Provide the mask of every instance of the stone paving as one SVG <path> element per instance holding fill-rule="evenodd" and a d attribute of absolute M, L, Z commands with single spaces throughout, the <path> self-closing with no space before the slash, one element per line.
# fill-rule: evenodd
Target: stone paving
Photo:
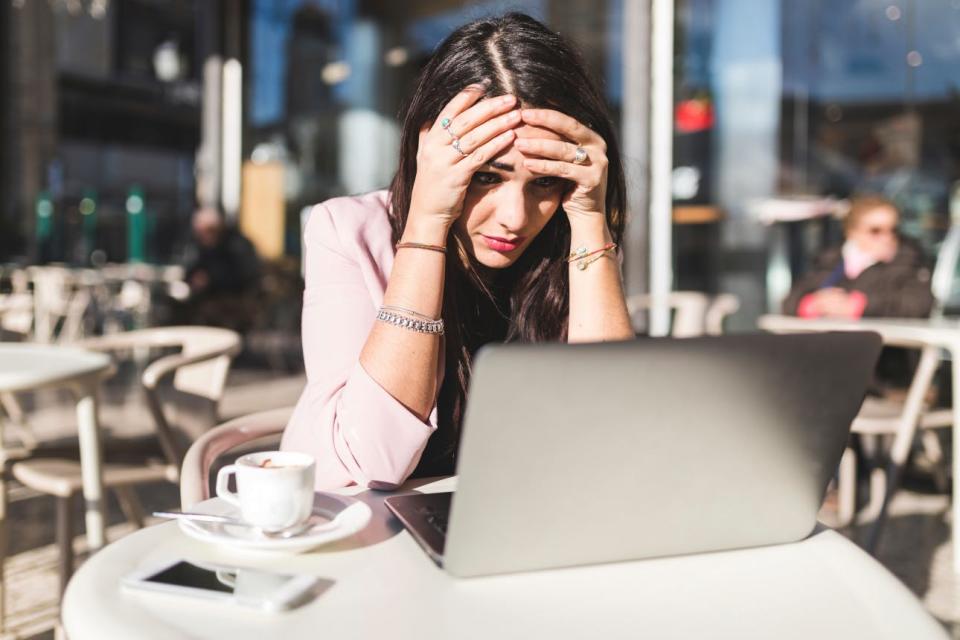
<path fill-rule="evenodd" d="M 960 640 L 960 579 L 952 572 L 951 515 L 950 500 L 948 496 L 913 490 L 900 490 L 891 503 L 889 517 L 876 555 L 877 559 L 908 586 L 922 601 L 926 607 L 950 632 L 953 638 Z M 856 541 L 862 541 L 866 533 L 865 528 L 843 532 Z"/>
<path fill-rule="evenodd" d="M 915 482 L 898 493 L 890 507 L 890 516 L 877 558 L 903 581 L 956 639 L 960 639 L 960 581 L 951 571 L 950 498 Z M 57 604 L 56 551 L 53 545 L 53 505 L 50 499 L 27 495 L 22 489 L 14 489 L 10 513 L 13 553 L 7 561 L 8 634 L 0 634 L 0 640 L 53 638 L 58 611 Z M 221 408 L 223 418 L 295 403 L 304 383 L 303 375 L 277 375 L 255 370 L 236 370 L 231 376 Z M 36 405 L 46 407 L 34 413 L 34 423 L 39 434 L 45 437 L 64 435 L 72 428 L 72 412 L 64 398 L 51 397 L 39 400 Z M 104 405 L 103 411 L 104 422 L 133 429 L 147 418 L 136 405 L 136 394 L 124 395 L 113 389 L 113 400 L 126 399 L 117 406 Z M 178 490 L 171 484 L 156 484 L 138 492 L 147 510 L 178 507 Z M 116 504 L 110 504 L 108 539 L 114 540 L 132 530 L 131 524 L 125 523 Z M 80 563 L 85 556 L 85 539 L 81 536 L 74 542 Z M 863 529 L 842 532 L 856 540 L 863 538 Z M 79 504 L 75 516 L 77 530 L 82 532 L 82 515 Z M 831 514 L 825 510 L 823 520 L 828 521 Z M 110 389 L 105 394 L 110 401 Z"/>

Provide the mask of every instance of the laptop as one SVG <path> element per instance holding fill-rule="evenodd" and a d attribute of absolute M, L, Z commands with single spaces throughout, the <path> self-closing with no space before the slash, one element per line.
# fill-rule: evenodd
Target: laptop
<path fill-rule="evenodd" d="M 492 345 L 481 350 L 475 361 L 458 458 L 456 494 L 407 494 L 386 498 L 385 503 L 437 563 L 453 576 L 466 577 L 705 552 L 795 542 L 811 534 L 826 488 L 837 466 L 881 348 L 880 336 L 869 331 L 786 335 L 757 334 L 685 339 L 662 338 L 599 344 Z"/>

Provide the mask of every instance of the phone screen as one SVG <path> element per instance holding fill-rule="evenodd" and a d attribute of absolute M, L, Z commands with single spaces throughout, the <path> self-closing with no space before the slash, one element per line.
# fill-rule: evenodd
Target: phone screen
<path fill-rule="evenodd" d="M 201 567 L 184 561 L 180 562 L 146 578 L 147 582 L 194 588 L 233 594 L 236 581 L 226 580 L 222 571 L 218 577 L 218 572 Z"/>
<path fill-rule="evenodd" d="M 278 573 L 251 568 L 210 565 L 200 565 L 181 560 L 147 575 L 128 576 L 123 582 L 131 588 L 182 594 L 230 601 L 237 604 L 267 610 L 284 609 L 293 607 L 313 599 L 332 585 L 332 581 L 305 575 Z"/>

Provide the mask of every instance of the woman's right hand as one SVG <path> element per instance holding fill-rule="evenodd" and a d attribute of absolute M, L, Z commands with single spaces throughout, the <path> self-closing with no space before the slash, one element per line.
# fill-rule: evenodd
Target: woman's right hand
<path fill-rule="evenodd" d="M 411 203 L 404 240 L 436 242 L 440 239 L 423 237 L 414 229 L 440 230 L 444 236 L 457 218 L 461 215 L 466 191 L 471 182 L 473 174 L 510 145 L 515 136 L 514 129 L 520 122 L 520 112 L 513 109 L 517 99 L 510 94 L 481 101 L 485 89 L 484 85 L 471 85 L 455 96 L 444 108 L 434 123 L 420 132 L 417 156 L 417 172 L 411 196 Z M 459 139 L 459 152 L 453 145 Z"/>

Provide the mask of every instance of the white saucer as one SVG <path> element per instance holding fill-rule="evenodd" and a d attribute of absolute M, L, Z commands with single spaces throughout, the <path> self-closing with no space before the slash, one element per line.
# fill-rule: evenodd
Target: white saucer
<path fill-rule="evenodd" d="M 327 543 L 347 537 L 363 529 L 368 523 L 372 514 L 370 507 L 365 503 L 350 497 L 315 492 L 313 513 L 310 518 L 315 525 L 289 538 L 277 538 L 265 537 L 257 528 L 241 526 L 183 520 L 178 521 L 181 530 L 190 537 L 209 543 L 247 550 L 292 553 L 301 553 Z M 192 510 L 196 512 L 240 518 L 239 510 L 223 500 L 212 500 L 197 505 Z"/>

